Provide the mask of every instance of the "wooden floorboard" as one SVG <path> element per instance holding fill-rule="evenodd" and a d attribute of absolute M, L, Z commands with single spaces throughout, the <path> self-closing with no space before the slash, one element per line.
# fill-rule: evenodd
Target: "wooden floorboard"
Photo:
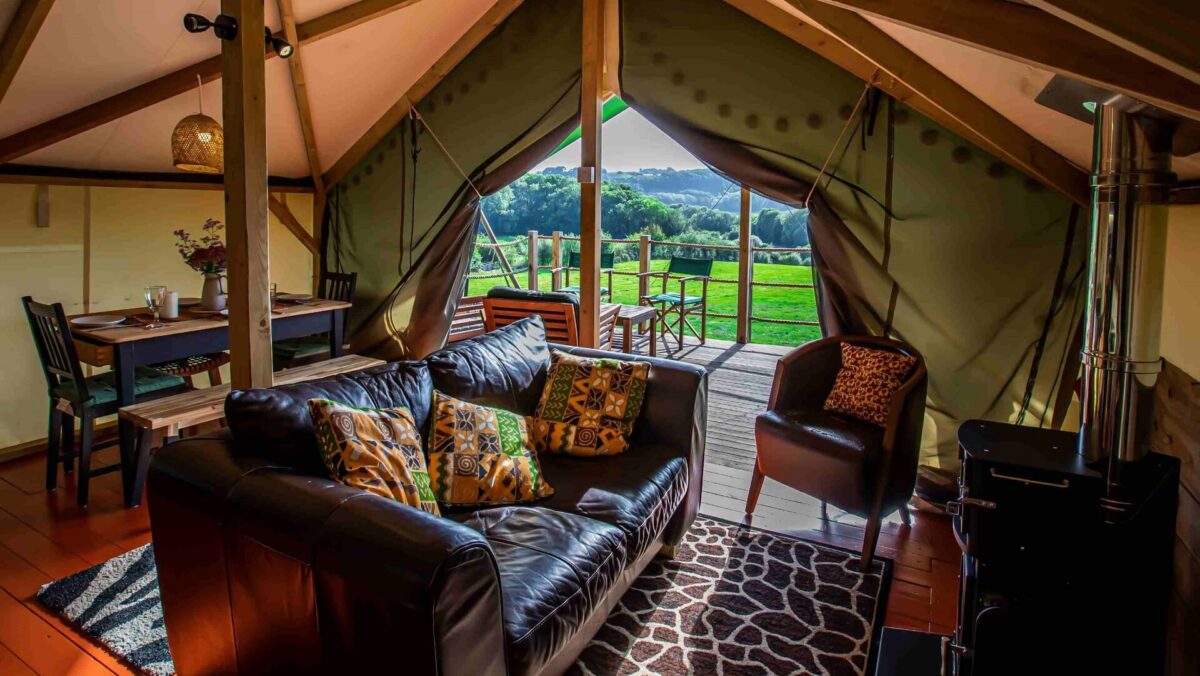
<path fill-rule="evenodd" d="M 34 598 L 40 585 L 68 575 L 151 541 L 147 508 L 124 509 L 119 474 L 109 474 L 92 480 L 90 506 L 84 511 L 75 506 L 75 479 L 60 475 L 56 492 L 44 491 L 44 456 L 29 456 L 0 465 L 0 674 L 94 674 L 129 673 L 129 667 L 44 608 Z M 736 522 L 744 522 L 744 507 L 755 456 L 753 429 L 755 415 L 766 408 L 776 363 L 787 348 L 711 341 L 703 346 L 690 344 L 673 356 L 706 368 L 710 374 L 709 422 L 702 513 Z M 915 511 L 913 528 L 904 528 L 893 514 L 883 526 L 877 553 L 893 561 L 893 580 L 887 604 L 885 625 L 941 633 L 953 632 L 958 588 L 958 550 L 945 516 Z M 854 550 L 861 548 L 863 519 L 829 508 L 829 519 L 821 519 L 820 501 L 767 479 L 751 526 Z M 114 461 L 115 448 L 98 452 L 97 465 Z"/>

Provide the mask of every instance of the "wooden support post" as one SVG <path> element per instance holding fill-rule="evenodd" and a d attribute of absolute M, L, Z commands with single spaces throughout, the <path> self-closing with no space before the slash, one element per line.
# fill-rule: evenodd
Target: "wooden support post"
<path fill-rule="evenodd" d="M 538 275 L 539 271 L 538 258 L 538 251 L 539 245 L 538 232 L 535 230 L 528 230 L 527 256 L 528 262 L 528 289 L 533 290 L 538 290 Z"/>
<path fill-rule="evenodd" d="M 583 0 L 581 100 L 581 165 L 579 171 L 581 212 L 580 225 L 580 344 L 585 347 L 597 347 L 599 339 L 600 279 L 599 269 L 601 238 L 601 188 L 602 180 L 601 137 L 605 40 L 604 0 Z"/>
<path fill-rule="evenodd" d="M 562 277 L 560 269 L 562 266 L 562 231 L 553 231 L 552 236 L 552 258 L 551 262 L 552 268 L 552 290 L 558 290 L 562 285 Z"/>
<path fill-rule="evenodd" d="M 237 389 L 272 386 L 271 305 L 269 297 L 268 216 L 269 196 L 267 178 L 265 88 L 265 62 L 263 58 L 264 0 L 221 0 L 221 12 L 236 19 L 239 31 L 235 39 L 222 42 L 222 72 L 223 118 L 225 133 L 225 193 L 229 288 L 229 335 L 232 386 Z"/>
<path fill-rule="evenodd" d="M 751 236 L 751 191 L 742 185 L 741 192 L 739 233 L 739 256 L 737 298 L 736 339 L 738 343 L 751 343 L 752 291 L 754 251 Z"/>
<path fill-rule="evenodd" d="M 312 235 L 317 247 L 313 254 L 312 292 L 315 297 L 321 293 L 320 285 L 321 272 L 325 269 L 323 231 L 323 223 L 326 200 L 326 192 L 315 192 L 313 196 L 312 225 Z"/>
<path fill-rule="evenodd" d="M 651 263 L 651 238 L 649 234 L 643 234 L 639 236 L 639 262 L 638 273 L 645 273 L 650 271 Z M 640 276 L 638 282 L 638 286 L 639 302 L 642 297 L 647 296 L 648 284 L 648 279 L 644 276 Z"/>

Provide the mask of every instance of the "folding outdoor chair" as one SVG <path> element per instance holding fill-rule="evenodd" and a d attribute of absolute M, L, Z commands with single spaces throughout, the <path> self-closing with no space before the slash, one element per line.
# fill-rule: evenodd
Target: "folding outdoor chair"
<path fill-rule="evenodd" d="M 666 333 L 677 338 L 678 347 L 682 350 L 685 330 L 693 334 L 704 344 L 706 340 L 707 310 L 707 290 L 713 264 L 712 258 L 698 259 L 673 256 L 666 271 L 639 272 L 639 278 L 662 277 L 661 289 L 659 293 L 645 295 L 640 298 L 640 304 L 655 306 L 658 310 L 660 331 L 665 342 Z M 701 292 L 699 296 L 687 294 L 687 282 L 701 282 Z M 667 283 L 672 278 L 680 283 L 679 293 L 667 292 Z M 697 313 L 702 315 L 699 332 L 687 317 Z"/>
<path fill-rule="evenodd" d="M 581 289 L 580 285 L 571 285 L 570 270 L 581 270 L 581 254 L 577 252 L 569 252 L 568 265 L 555 269 L 550 272 L 565 272 L 564 279 L 567 286 L 554 290 L 579 294 Z M 608 286 L 601 286 L 600 293 L 602 297 L 607 295 L 611 297 L 611 292 L 613 288 L 613 272 L 615 257 L 615 253 L 601 253 L 600 258 L 601 274 L 607 275 Z"/>

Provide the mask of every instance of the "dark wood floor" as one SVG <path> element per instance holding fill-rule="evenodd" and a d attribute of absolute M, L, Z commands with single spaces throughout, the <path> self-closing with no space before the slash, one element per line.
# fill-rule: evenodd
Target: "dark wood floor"
<path fill-rule="evenodd" d="M 109 474 L 93 480 L 91 503 L 86 512 L 76 509 L 73 480 L 61 479 L 59 491 L 44 491 L 44 457 L 31 456 L 0 465 L 0 674 L 61 674 L 128 673 L 128 667 L 37 604 L 34 595 L 41 585 L 103 561 L 151 540 L 146 509 L 125 510 L 122 505 L 119 474 Z M 710 341 L 706 346 L 689 346 L 675 356 L 710 369 L 709 439 L 702 512 L 734 521 L 741 521 L 754 455 L 752 431 L 754 415 L 765 407 L 775 363 L 784 349 Z M 886 625 L 945 633 L 953 630 L 957 588 L 957 548 L 945 517 L 916 511 L 912 528 L 904 528 L 894 517 L 884 526 L 878 553 L 896 562 L 885 621 Z M 768 479 L 751 525 L 853 549 L 861 545 L 862 520 L 830 509 L 828 521 L 820 517 L 819 502 Z M 101 452 L 98 464 L 112 461 L 113 449 Z"/>

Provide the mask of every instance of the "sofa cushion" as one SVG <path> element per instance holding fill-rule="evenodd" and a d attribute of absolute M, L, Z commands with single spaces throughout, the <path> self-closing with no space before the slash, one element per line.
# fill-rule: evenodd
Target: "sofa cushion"
<path fill-rule="evenodd" d="M 497 330 L 458 342 L 428 356 L 426 360 L 434 386 L 450 396 L 475 403 L 512 411 L 528 416 L 533 413 L 544 384 L 550 360 L 550 354 L 541 317 L 535 316 L 520 320 Z"/>
<path fill-rule="evenodd" d="M 917 361 L 915 357 L 897 352 L 841 343 L 841 367 L 837 374 L 833 387 L 824 404 L 824 410 L 845 414 L 876 425 L 885 426 L 893 398 Z"/>
<path fill-rule="evenodd" d="M 462 521 L 465 525 L 483 534 L 491 545 L 500 574 L 505 632 L 508 644 L 509 674 L 534 674 L 570 640 L 607 592 L 618 582 L 626 557 L 623 532 L 613 526 L 573 514 L 529 507 L 507 507 L 479 510 Z"/>
<path fill-rule="evenodd" d="M 647 362 L 575 356 L 558 350 L 552 350 L 550 370 L 532 424 L 534 442 L 539 452 L 588 456 L 620 454 L 627 449 L 629 436 L 643 403 L 650 366 Z"/>
<path fill-rule="evenodd" d="M 540 499 L 552 495 L 554 491 L 544 478 L 530 440 L 526 418 L 509 411 L 474 404 L 449 397 L 435 390 L 431 427 L 427 447 L 433 492 L 439 501 L 451 505 L 509 504 Z"/>
<path fill-rule="evenodd" d="M 440 513 L 432 490 L 419 431 L 410 412 L 406 408 L 373 409 L 357 408 L 324 399 L 315 399 L 308 402 L 325 465 L 334 480 L 433 514 Z"/>
<path fill-rule="evenodd" d="M 546 508 L 578 514 L 618 527 L 626 536 L 626 564 L 631 563 L 644 553 L 652 541 L 664 528 L 685 496 L 689 481 L 686 462 L 677 452 L 660 445 L 640 445 L 621 455 L 601 458 L 589 458 L 561 455 L 542 455 L 541 459 L 543 472 L 555 487 L 555 495 L 538 505 Z"/>
<path fill-rule="evenodd" d="M 388 364 L 330 378 L 267 389 L 235 390 L 225 400 L 225 416 L 234 439 L 234 449 L 236 454 L 268 459 L 316 476 L 327 476 L 307 404 L 310 399 L 326 399 L 361 408 L 388 408 L 403 407 L 411 411 L 419 429 L 426 432 L 432 389 L 428 369 L 423 362 L 395 362 Z"/>

